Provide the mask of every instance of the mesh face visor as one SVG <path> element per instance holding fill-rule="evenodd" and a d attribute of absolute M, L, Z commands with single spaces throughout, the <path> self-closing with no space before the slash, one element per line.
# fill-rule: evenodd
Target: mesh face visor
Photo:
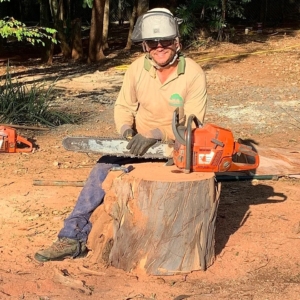
<path fill-rule="evenodd" d="M 169 14 L 162 11 L 156 11 L 154 12 L 148 12 L 138 18 L 133 31 L 131 38 L 133 42 L 140 42 L 146 40 L 168 40 L 173 39 L 179 36 L 178 24 L 182 21 L 176 18 Z"/>

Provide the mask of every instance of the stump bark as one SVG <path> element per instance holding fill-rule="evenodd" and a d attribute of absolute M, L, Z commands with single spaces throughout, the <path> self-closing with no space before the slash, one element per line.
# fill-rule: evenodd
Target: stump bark
<path fill-rule="evenodd" d="M 119 178 L 120 172 L 110 172 L 103 185 L 106 192 L 104 203 L 93 212 L 91 219 L 93 225 L 88 242 L 88 247 L 91 251 L 90 261 L 112 266 L 128 271 L 140 271 L 153 275 L 171 275 L 190 272 L 196 270 L 206 270 L 215 260 L 215 224 L 220 192 L 220 184 L 216 183 L 214 173 L 193 173 L 187 174 L 179 173 L 175 166 L 167 167 L 162 163 L 144 163 L 133 165 L 135 170 Z"/>

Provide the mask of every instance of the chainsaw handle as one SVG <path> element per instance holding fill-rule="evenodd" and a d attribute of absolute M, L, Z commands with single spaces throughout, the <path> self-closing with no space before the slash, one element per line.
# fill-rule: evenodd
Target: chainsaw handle
<path fill-rule="evenodd" d="M 240 155 L 243 154 L 246 161 L 247 162 L 240 162 L 242 163 L 236 162 L 232 162 L 232 163 L 229 170 L 227 171 L 240 171 L 249 170 L 250 165 L 252 170 L 256 169 L 259 165 L 259 156 L 257 152 L 253 150 L 254 149 L 250 146 L 236 142 L 235 141 L 234 150 L 234 154 Z M 255 162 L 250 162 L 248 161 L 247 156 L 252 158 Z"/>
<path fill-rule="evenodd" d="M 257 154 L 257 152 L 253 150 L 253 148 L 251 146 L 239 143 L 240 142 L 235 142 L 234 149 L 234 153 L 240 154 L 241 153 L 246 154 L 244 155 L 255 157 Z"/>
<path fill-rule="evenodd" d="M 17 142 L 24 144 L 28 146 L 27 148 L 17 148 L 17 145 L 16 148 L 16 152 L 31 152 L 32 150 L 32 143 L 30 142 L 26 139 L 18 135 L 17 134 L 16 141 Z"/>
<path fill-rule="evenodd" d="M 258 153 L 254 158 L 255 160 L 253 164 L 246 163 L 242 163 L 232 162 L 230 168 L 226 171 L 230 172 L 241 171 L 245 171 L 254 170 L 258 168 L 259 164 L 259 158 Z M 251 168 L 248 167 L 252 166 L 251 167 Z"/>

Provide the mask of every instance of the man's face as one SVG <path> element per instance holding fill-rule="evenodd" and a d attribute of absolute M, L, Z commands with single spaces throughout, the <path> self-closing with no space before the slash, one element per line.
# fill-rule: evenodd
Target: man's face
<path fill-rule="evenodd" d="M 150 56 L 154 61 L 157 65 L 163 67 L 169 64 L 173 59 L 176 53 L 177 48 L 179 47 L 178 42 L 174 39 L 170 40 L 165 40 L 157 41 L 151 40 L 145 41 L 146 46 L 146 50 L 148 51 Z"/>

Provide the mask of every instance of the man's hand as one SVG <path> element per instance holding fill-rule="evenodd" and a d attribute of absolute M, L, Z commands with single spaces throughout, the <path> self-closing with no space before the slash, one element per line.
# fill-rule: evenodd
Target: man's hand
<path fill-rule="evenodd" d="M 128 128 L 130 129 L 125 130 L 122 136 L 127 140 L 130 140 L 138 133 L 135 131 L 131 128 Z"/>
<path fill-rule="evenodd" d="M 141 156 L 145 154 L 149 148 L 157 142 L 157 140 L 152 138 L 147 138 L 145 137 L 140 134 L 136 134 L 129 142 L 126 148 L 131 151 L 130 152 L 130 153 L 138 156 Z"/>

